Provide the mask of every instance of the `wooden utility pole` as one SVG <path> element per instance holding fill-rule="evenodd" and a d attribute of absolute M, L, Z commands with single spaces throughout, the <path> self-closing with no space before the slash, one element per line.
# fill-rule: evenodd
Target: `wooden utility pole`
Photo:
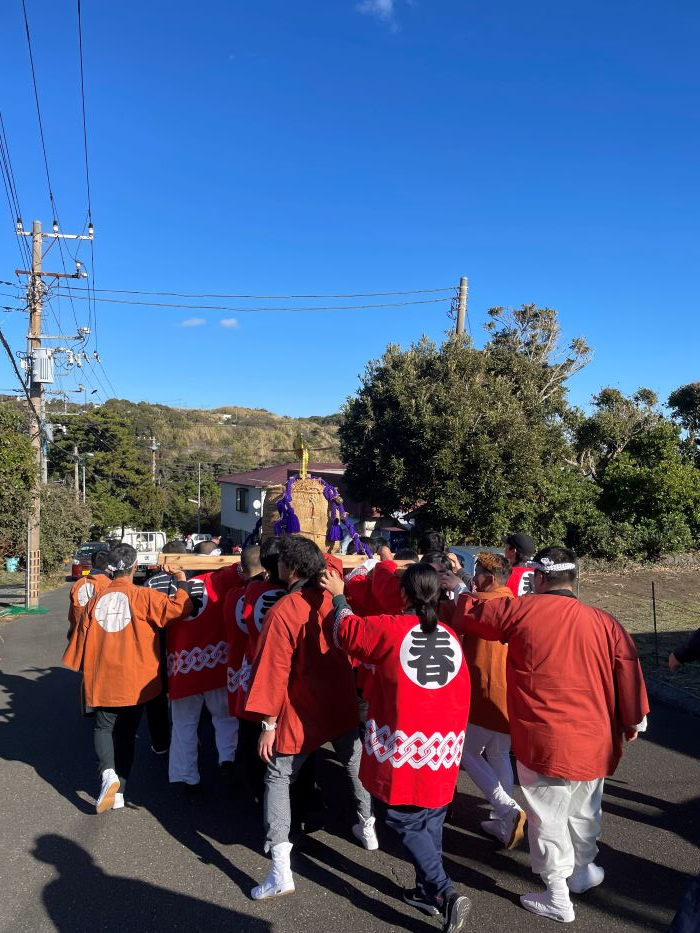
<path fill-rule="evenodd" d="M 464 334 L 467 310 L 468 279 L 465 276 L 460 278 L 458 305 L 456 325 L 456 334 Z"/>
<path fill-rule="evenodd" d="M 41 485 L 43 467 L 42 458 L 43 436 L 43 383 L 31 377 L 29 390 L 30 400 L 29 410 L 30 428 L 30 440 L 35 459 L 36 470 L 33 483 L 28 521 L 26 567 L 25 601 L 27 608 L 37 608 L 39 603 L 40 559 Z M 32 265 L 29 289 L 30 311 L 28 342 L 28 360 L 29 372 L 32 372 L 34 351 L 41 346 L 41 335 L 43 302 L 42 257 L 43 252 L 41 223 L 34 220 L 32 230 Z"/>
<path fill-rule="evenodd" d="M 29 329 L 27 337 L 27 370 L 29 378 L 29 435 L 36 466 L 35 477 L 32 488 L 27 526 L 27 539 L 25 605 L 28 609 L 38 609 L 41 559 L 40 542 L 41 504 L 41 486 L 47 479 L 44 449 L 45 426 L 44 421 L 44 384 L 53 382 L 53 365 L 51 351 L 42 350 L 43 279 L 47 276 L 56 279 L 85 278 L 86 274 L 80 270 L 80 265 L 76 260 L 76 272 L 43 272 L 43 238 L 60 239 L 92 240 L 94 234 L 91 222 L 88 227 L 88 235 L 60 234 L 56 220 L 53 225 L 53 232 L 42 232 L 41 222 L 35 220 L 32 225 L 32 232 L 24 231 L 21 218 L 17 218 L 16 235 L 32 237 L 32 266 L 30 270 L 16 269 L 16 275 L 29 275 L 28 289 Z M 42 371 L 46 365 L 48 372 Z"/>
<path fill-rule="evenodd" d="M 197 533 L 200 534 L 201 532 L 201 462 L 198 462 L 198 490 L 197 523 Z"/>

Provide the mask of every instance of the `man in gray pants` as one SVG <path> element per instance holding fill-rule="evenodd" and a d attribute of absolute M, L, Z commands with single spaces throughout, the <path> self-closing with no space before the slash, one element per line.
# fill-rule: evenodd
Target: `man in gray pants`
<path fill-rule="evenodd" d="M 334 646 L 332 635 L 333 613 L 332 598 L 316 582 L 326 566 L 324 556 L 313 541 L 295 535 L 286 537 L 281 542 L 278 562 L 280 578 L 290 591 L 267 612 L 251 676 L 246 711 L 262 716 L 258 753 L 267 764 L 265 783 L 265 850 L 272 852 L 272 869 L 265 881 L 253 889 L 252 898 L 259 899 L 294 893 L 294 884 L 290 862 L 291 844 L 288 839 L 291 821 L 289 788 L 309 754 L 330 741 L 346 773 L 359 817 L 352 831 L 366 849 L 378 849 L 370 798 L 358 777 L 361 752 L 358 725 L 358 705 L 352 670 L 346 655 Z"/>

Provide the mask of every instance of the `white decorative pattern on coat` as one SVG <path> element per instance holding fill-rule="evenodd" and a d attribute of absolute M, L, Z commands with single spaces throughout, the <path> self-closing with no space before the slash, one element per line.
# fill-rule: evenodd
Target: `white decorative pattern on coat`
<path fill-rule="evenodd" d="M 168 677 L 177 674 L 187 674 L 192 671 L 199 672 L 206 667 L 213 668 L 220 664 L 227 665 L 229 649 L 227 642 L 222 640 L 216 645 L 209 644 L 203 648 L 196 647 L 191 650 L 185 650 L 169 653 L 167 659 Z"/>
<path fill-rule="evenodd" d="M 464 729 L 460 733 L 448 732 L 445 736 L 437 732 L 428 737 L 423 732 L 415 732 L 410 736 L 401 730 L 392 731 L 388 725 L 378 728 L 375 720 L 367 720 L 364 744 L 366 754 L 376 757 L 380 763 L 388 762 L 394 767 L 400 767 L 407 764 L 416 769 L 427 766 L 436 771 L 442 767 L 448 769 L 458 764 L 461 760 L 465 736 Z"/>
<path fill-rule="evenodd" d="M 82 607 L 86 606 L 88 601 L 91 599 L 94 594 L 94 586 L 91 582 L 87 581 L 79 588 L 77 595 L 77 602 Z"/>
<path fill-rule="evenodd" d="M 336 612 L 333 630 L 333 639 L 336 647 L 342 649 L 342 647 L 338 639 L 338 632 L 340 624 L 343 619 L 353 615 L 352 610 L 347 606 Z"/>
<path fill-rule="evenodd" d="M 95 619 L 105 632 L 114 633 L 123 631 L 132 620 L 128 598 L 124 592 L 109 592 L 100 597 L 95 607 Z"/>
<path fill-rule="evenodd" d="M 239 687 L 245 692 L 247 692 L 252 668 L 252 664 L 248 663 L 244 657 L 241 668 L 237 671 L 229 667 L 227 671 L 227 685 L 229 693 L 235 693 Z"/>

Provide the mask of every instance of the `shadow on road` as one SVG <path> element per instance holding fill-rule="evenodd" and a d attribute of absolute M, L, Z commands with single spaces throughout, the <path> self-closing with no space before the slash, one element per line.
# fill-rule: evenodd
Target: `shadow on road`
<path fill-rule="evenodd" d="M 97 767 L 94 768 L 94 777 L 89 786 L 85 786 L 86 768 L 83 763 L 92 750 L 92 721 L 81 717 L 79 710 L 79 681 L 75 673 L 63 668 L 30 668 L 17 675 L 0 672 L 0 689 L 6 696 L 0 698 L 4 708 L 0 709 L 0 757 L 5 760 L 22 762 L 33 768 L 39 776 L 82 812 L 92 812 L 93 808 L 78 795 L 81 790 L 94 795 L 97 783 Z"/>
<path fill-rule="evenodd" d="M 186 895 L 181 894 L 141 881 L 109 875 L 96 866 L 91 856 L 80 846 L 62 836 L 50 834 L 39 837 L 32 852 L 35 858 L 56 868 L 59 877 L 44 887 L 42 898 L 48 915 L 59 933 L 84 933 L 88 930 L 113 933 L 135 930 L 145 933 L 167 930 L 220 930 L 229 929 L 251 933 L 270 933 L 272 927 L 269 922 Z"/>

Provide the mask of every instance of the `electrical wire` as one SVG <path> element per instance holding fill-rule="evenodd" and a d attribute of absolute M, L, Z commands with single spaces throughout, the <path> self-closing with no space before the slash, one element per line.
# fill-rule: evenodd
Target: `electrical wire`
<path fill-rule="evenodd" d="M 415 301 L 393 302 L 372 304 L 317 306 L 291 307 L 269 307 L 265 306 L 248 308 L 236 306 L 189 304 L 161 302 L 149 302 L 96 297 L 95 302 L 144 307 L 165 308 L 174 308 L 188 310 L 204 310 L 223 311 L 240 313 L 277 312 L 342 311 L 349 310 L 393 308 L 440 303 L 452 300 L 448 297 L 425 299 Z M 79 300 L 90 300 L 90 298 L 77 295 L 73 291 L 73 297 Z M 61 294 L 61 285 L 57 294 Z"/>
<path fill-rule="evenodd" d="M 93 290 L 102 293 L 173 297 L 254 300 L 281 300 L 304 299 L 344 299 L 370 297 L 380 297 L 405 296 L 453 291 L 456 285 L 442 288 L 421 289 L 405 291 L 388 291 L 365 293 L 321 294 L 271 295 L 234 294 L 195 293 L 160 291 L 152 291 L 102 288 Z"/>

